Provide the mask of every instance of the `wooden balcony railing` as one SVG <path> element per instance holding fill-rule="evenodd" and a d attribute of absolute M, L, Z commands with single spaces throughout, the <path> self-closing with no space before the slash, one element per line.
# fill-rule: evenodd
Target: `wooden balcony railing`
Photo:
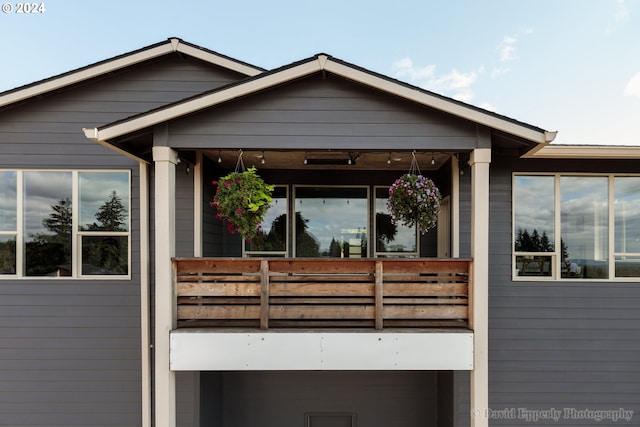
<path fill-rule="evenodd" d="M 173 262 L 177 300 L 178 327 L 229 327 L 282 328 L 376 328 L 468 327 L 469 311 L 469 298 L 471 294 L 471 261 L 458 259 L 341 259 L 175 258 Z"/>

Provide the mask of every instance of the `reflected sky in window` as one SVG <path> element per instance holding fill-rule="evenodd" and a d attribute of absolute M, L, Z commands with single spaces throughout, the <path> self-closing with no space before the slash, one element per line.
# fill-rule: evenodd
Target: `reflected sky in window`
<path fill-rule="evenodd" d="M 16 178 L 17 174 L 15 171 L 0 171 L 0 231 L 17 231 L 17 197 L 16 188 L 17 182 Z"/>
<path fill-rule="evenodd" d="M 614 202 L 615 222 L 615 251 L 619 253 L 640 253 L 640 177 L 616 177 L 614 181 L 614 190 L 615 198 Z"/>
<path fill-rule="evenodd" d="M 85 228 L 96 222 L 96 215 L 102 206 L 111 200 L 112 194 L 114 191 L 119 198 L 125 210 L 126 215 L 125 222 L 125 227 L 128 231 L 129 195 L 129 174 L 125 172 L 79 172 L 79 215 L 80 219 L 79 223 L 81 228 Z"/>
<path fill-rule="evenodd" d="M 58 205 L 63 201 L 69 201 L 69 205 L 72 198 L 72 176 L 71 172 L 53 172 L 29 171 L 24 173 L 24 229 L 27 235 L 27 241 L 31 240 L 29 234 L 52 234 L 43 224 L 43 220 L 47 218 L 54 212 L 53 207 Z"/>
<path fill-rule="evenodd" d="M 576 259 L 607 260 L 608 254 L 608 177 L 561 177 L 560 181 L 561 203 L 561 219 L 562 239 L 568 252 L 569 258 Z"/>
<path fill-rule="evenodd" d="M 526 230 L 530 235 L 534 229 L 538 231 L 539 235 L 546 233 L 550 242 L 554 243 L 554 214 L 555 210 L 554 203 L 554 176 L 516 176 L 514 179 L 514 190 L 513 194 L 514 200 L 514 231 L 516 235 L 520 230 L 524 231 Z"/>
<path fill-rule="evenodd" d="M 367 188 L 308 188 L 302 187 L 296 189 L 296 196 L 295 209 L 306 221 L 306 232 L 319 243 L 319 254 L 329 252 L 332 240 L 341 244 L 345 242 L 349 243 L 353 239 L 360 239 L 362 244 L 365 244 L 368 223 L 367 194 Z M 296 230 L 297 234 L 301 234 L 301 230 Z"/>
<path fill-rule="evenodd" d="M 393 227 L 391 220 L 391 215 L 388 209 L 387 204 L 389 193 L 388 187 L 376 189 L 376 198 L 375 202 L 376 218 L 376 250 L 379 252 L 407 252 L 412 253 L 417 252 L 417 235 L 415 227 L 407 227 L 400 222 Z M 396 234 L 392 234 L 394 230 Z"/>

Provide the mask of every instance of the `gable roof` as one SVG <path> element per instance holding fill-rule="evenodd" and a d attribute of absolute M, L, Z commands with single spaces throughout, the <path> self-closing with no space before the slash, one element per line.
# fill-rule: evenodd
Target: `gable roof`
<path fill-rule="evenodd" d="M 167 41 L 151 45 L 138 50 L 121 55 L 65 73 L 23 86 L 0 93 L 0 107 L 1 107 L 87 80 L 155 58 L 176 52 L 249 76 L 255 76 L 265 71 L 264 69 L 233 59 L 229 57 L 183 41 L 178 38 L 169 38 Z"/>
<path fill-rule="evenodd" d="M 97 128 L 83 129 L 88 138 L 102 143 L 143 129 L 241 97 L 249 95 L 319 72 L 328 72 L 359 83 L 403 98 L 521 138 L 537 144 L 547 145 L 555 138 L 556 132 L 549 132 L 542 129 L 420 88 L 365 69 L 324 54 L 320 54 L 255 76 L 163 107 Z"/>

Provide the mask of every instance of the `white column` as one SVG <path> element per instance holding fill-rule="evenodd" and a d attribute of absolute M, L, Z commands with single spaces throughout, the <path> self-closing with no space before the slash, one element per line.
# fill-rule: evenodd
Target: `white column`
<path fill-rule="evenodd" d="M 175 190 L 177 153 L 169 147 L 153 147 L 153 158 L 155 166 L 155 319 L 155 387 L 155 427 L 176 427 L 175 373 L 170 370 L 170 331 L 175 328 L 175 295 L 173 287 L 173 275 L 171 259 L 175 254 Z"/>
<path fill-rule="evenodd" d="M 145 162 L 139 162 L 140 212 L 140 255 L 141 323 L 141 348 L 142 352 L 141 356 L 142 398 L 142 427 L 151 427 L 152 421 L 151 359 L 150 348 L 151 341 L 150 330 L 150 312 L 151 308 L 150 299 L 150 273 L 149 268 L 150 264 L 149 237 L 149 187 L 148 183 L 149 175 L 149 165 Z"/>
<path fill-rule="evenodd" d="M 474 332 L 474 368 L 471 372 L 471 393 L 470 397 L 471 405 L 471 427 L 488 427 L 487 410 L 489 406 L 488 399 L 488 286 L 489 264 L 489 166 L 491 159 L 491 150 L 487 148 L 474 149 L 470 159 L 472 187 L 471 192 L 471 254 L 473 261 L 472 275 L 473 283 L 473 290 L 470 325 Z"/>

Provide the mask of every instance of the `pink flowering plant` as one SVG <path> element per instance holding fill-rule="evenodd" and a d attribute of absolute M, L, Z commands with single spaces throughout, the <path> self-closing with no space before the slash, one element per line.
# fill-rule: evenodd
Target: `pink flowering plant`
<path fill-rule="evenodd" d="M 387 207 L 392 217 L 394 224 L 401 222 L 406 226 L 410 227 L 417 226 L 422 234 L 436 226 L 441 198 L 441 194 L 433 181 L 419 174 L 415 174 L 409 173 L 402 176 L 395 181 L 389 188 L 389 197 L 387 201 Z"/>
<path fill-rule="evenodd" d="M 239 233 L 246 241 L 254 238 L 260 231 L 262 222 L 272 200 L 273 185 L 267 185 L 256 172 L 256 168 L 252 167 L 242 172 L 233 172 L 211 183 L 218 187 L 211 206 L 217 209 L 216 219 L 227 221 L 227 228 L 230 233 Z"/>

